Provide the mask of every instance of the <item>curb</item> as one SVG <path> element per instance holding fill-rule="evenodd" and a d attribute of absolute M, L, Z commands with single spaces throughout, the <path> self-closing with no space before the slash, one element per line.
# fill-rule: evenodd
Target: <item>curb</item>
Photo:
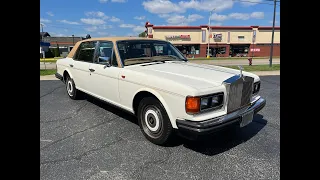
<path fill-rule="evenodd" d="M 60 80 L 56 78 L 55 75 L 47 75 L 45 76 L 40 76 L 40 80 Z"/>

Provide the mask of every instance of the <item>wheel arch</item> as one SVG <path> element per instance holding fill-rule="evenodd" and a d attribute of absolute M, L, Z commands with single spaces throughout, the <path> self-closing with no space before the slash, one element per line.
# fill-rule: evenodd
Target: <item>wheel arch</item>
<path fill-rule="evenodd" d="M 68 75 L 70 75 L 68 76 L 74 80 L 72 75 L 70 71 L 71 70 L 65 69 L 63 72 L 63 76 L 62 74 L 64 83 L 66 79 L 67 74 Z"/>
<path fill-rule="evenodd" d="M 140 101 L 145 97 L 155 97 L 163 106 L 166 111 L 169 118 L 172 126 L 173 128 L 177 128 L 175 123 L 173 122 L 175 121 L 172 115 L 168 105 L 167 104 L 164 99 L 159 93 L 152 89 L 148 88 L 144 88 L 139 90 L 135 93 L 132 104 L 132 108 L 135 115 L 137 115 L 137 111 Z"/>

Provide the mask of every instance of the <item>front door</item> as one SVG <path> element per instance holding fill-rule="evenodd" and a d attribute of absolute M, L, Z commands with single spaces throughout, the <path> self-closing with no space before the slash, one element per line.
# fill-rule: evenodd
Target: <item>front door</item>
<path fill-rule="evenodd" d="M 119 68 L 118 65 L 117 60 L 115 55 L 113 42 L 109 41 L 99 41 L 96 48 L 96 53 L 94 57 L 94 63 L 91 64 L 89 69 L 91 70 L 89 80 L 90 78 L 90 84 L 89 91 L 99 98 L 114 104 L 119 104 L 119 95 L 118 84 L 119 74 L 122 68 Z M 110 59 L 111 64 L 107 64 L 101 60 L 104 58 Z"/>

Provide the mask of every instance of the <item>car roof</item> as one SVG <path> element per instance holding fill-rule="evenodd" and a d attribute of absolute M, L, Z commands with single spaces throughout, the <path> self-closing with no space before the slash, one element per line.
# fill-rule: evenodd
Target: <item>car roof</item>
<path fill-rule="evenodd" d="M 151 38 L 141 37 L 102 37 L 98 38 L 92 38 L 80 41 L 80 42 L 91 41 L 114 41 L 129 40 L 157 40 L 166 41 L 164 40 Z"/>
<path fill-rule="evenodd" d="M 113 42 L 125 40 L 151 40 L 164 41 L 168 42 L 165 40 L 151 38 L 141 37 L 101 37 L 99 38 L 93 38 L 87 39 L 80 41 L 77 42 L 74 46 L 70 52 L 67 57 L 72 58 L 74 55 L 79 46 L 82 42 L 95 41 L 111 41 Z"/>

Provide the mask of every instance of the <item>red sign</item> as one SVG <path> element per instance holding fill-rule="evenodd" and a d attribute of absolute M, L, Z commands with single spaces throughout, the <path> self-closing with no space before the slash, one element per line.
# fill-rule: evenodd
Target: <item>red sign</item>
<path fill-rule="evenodd" d="M 254 49 L 250 49 L 251 52 L 260 52 L 260 48 L 256 48 Z"/>
<path fill-rule="evenodd" d="M 180 39 L 178 38 L 183 39 L 190 39 L 190 35 L 168 35 L 164 37 L 167 37 L 165 38 L 172 39 Z"/>
<path fill-rule="evenodd" d="M 190 35 L 180 35 L 180 38 L 183 39 L 189 39 L 190 37 Z"/>

